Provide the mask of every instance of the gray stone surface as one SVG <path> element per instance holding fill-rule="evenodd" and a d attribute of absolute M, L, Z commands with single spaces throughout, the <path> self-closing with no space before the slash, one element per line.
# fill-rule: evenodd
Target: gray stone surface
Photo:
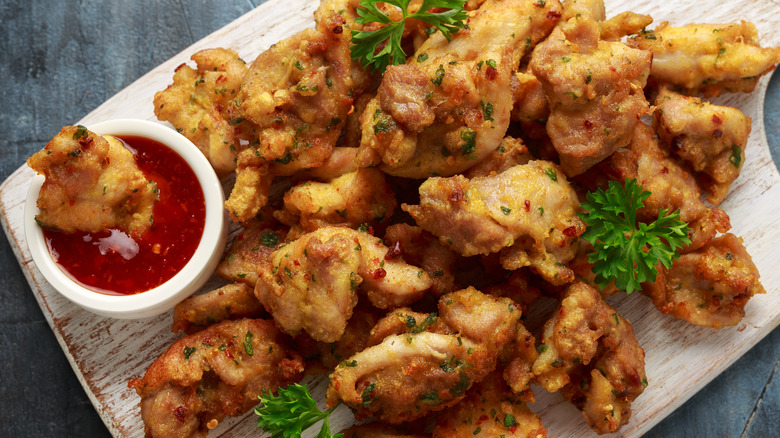
<path fill-rule="evenodd" d="M 102 0 L 42 0 L 22 1 L 0 0 L 0 78 L 9 80 L 0 90 L 0 127 L 3 146 L 0 150 L 0 179 L 4 179 L 65 125 L 77 121 L 108 98 L 163 61 L 262 2 L 258 0 L 148 0 L 140 1 Z M 109 437 L 108 433 L 77 380 L 46 322 L 5 239 L 0 239 L 0 347 L 0 437 Z M 780 330 L 776 330 L 676 412 L 648 433 L 647 437 L 777 437 L 780 423 L 780 378 L 776 375 L 780 358 Z M 765 122 L 776 162 L 780 162 L 780 79 L 775 78 L 768 94 Z"/>

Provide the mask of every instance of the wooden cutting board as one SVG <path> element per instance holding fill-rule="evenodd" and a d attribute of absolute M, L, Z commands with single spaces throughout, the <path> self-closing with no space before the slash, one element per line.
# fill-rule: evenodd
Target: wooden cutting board
<path fill-rule="evenodd" d="M 638 295 L 613 297 L 609 303 L 633 323 L 639 341 L 646 351 L 649 386 L 634 404 L 633 419 L 615 436 L 638 437 L 678 407 L 748 350 L 780 323 L 780 271 L 774 266 L 780 255 L 780 177 L 769 153 L 763 125 L 763 101 L 769 77 L 764 77 L 752 95 L 730 95 L 715 99 L 716 103 L 738 107 L 753 119 L 753 129 L 746 152 L 746 163 L 727 200 L 721 207 L 731 216 L 732 232 L 744 238 L 746 246 L 758 266 L 767 294 L 753 298 L 747 307 L 747 314 L 740 326 L 718 330 L 700 328 L 657 312 L 646 297 Z M 171 314 L 140 321 L 120 321 L 97 316 L 79 308 L 60 296 L 43 278 L 32 262 L 24 239 L 23 220 L 24 202 L 33 171 L 23 165 L 0 186 L 0 220 L 23 271 L 54 333 L 89 397 L 111 432 L 115 437 L 143 437 L 143 429 L 136 393 L 126 387 L 129 379 L 143 374 L 148 366 L 177 336 L 170 332 Z M 313 13 L 319 2 L 302 0 L 271 0 L 193 45 L 147 74 L 110 99 L 79 122 L 86 125 L 110 119 L 127 117 L 154 120 L 152 102 L 153 94 L 170 84 L 173 70 L 198 50 L 210 47 L 228 47 L 237 50 L 244 59 L 251 60 L 275 42 L 313 25 Z M 763 46 L 780 45 L 780 5 L 774 0 L 750 0 L 735 2 L 722 0 L 648 1 L 611 0 L 607 3 L 608 17 L 627 10 L 653 15 L 657 24 L 667 19 L 674 26 L 694 22 L 723 23 L 743 19 L 756 23 Z M 558 395 L 536 390 L 538 401 L 530 407 L 540 414 L 552 437 L 577 437 L 596 436 L 586 425 L 579 412 Z M 210 436 L 258 437 L 254 415 L 250 413 L 240 418 L 225 420 Z M 351 413 L 344 407 L 338 409 L 331 423 L 335 432 L 353 421 Z M 315 397 L 321 401 L 328 381 L 321 376 L 307 381 Z"/>

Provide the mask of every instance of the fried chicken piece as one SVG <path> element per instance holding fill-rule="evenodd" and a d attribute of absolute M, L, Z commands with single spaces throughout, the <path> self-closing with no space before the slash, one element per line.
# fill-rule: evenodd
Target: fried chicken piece
<path fill-rule="evenodd" d="M 492 296 L 481 292 L 472 287 L 469 287 L 440 297 L 438 305 L 439 317 L 445 325 L 460 335 L 478 343 L 482 348 L 486 348 L 493 354 L 498 353 L 513 341 L 522 312 L 517 304 L 509 298 Z"/>
<path fill-rule="evenodd" d="M 225 252 L 223 257 L 216 269 L 216 274 L 229 281 L 242 282 L 254 288 L 262 271 L 270 273 L 273 267 L 271 260 L 271 255 L 286 239 L 287 233 L 285 229 L 268 221 L 261 221 L 254 219 L 244 223 L 242 229 Z"/>
<path fill-rule="evenodd" d="M 563 9 L 561 19 L 558 26 L 562 26 L 570 20 L 574 18 L 579 18 L 585 16 L 590 17 L 599 22 L 606 20 L 606 8 L 603 0 L 566 0 L 563 4 Z"/>
<path fill-rule="evenodd" d="M 291 227 L 290 232 L 291 236 L 298 236 L 325 226 L 343 226 L 355 228 L 364 223 L 374 226 L 387 223 L 397 204 L 394 193 L 385 180 L 384 172 L 371 168 L 362 168 L 334 179 L 327 183 L 308 181 L 298 184 L 284 194 L 284 208 L 273 215 L 284 224 Z"/>
<path fill-rule="evenodd" d="M 303 375 L 303 362 L 299 355 L 290 349 L 288 339 L 279 332 L 271 321 L 243 319 L 235 321 L 224 321 L 174 343 L 149 367 L 143 377 L 130 380 L 129 387 L 134 388 L 141 398 L 140 404 L 146 437 L 203 437 L 227 416 L 239 416 L 258 403 L 260 395 L 298 381 Z"/>
<path fill-rule="evenodd" d="M 511 114 L 511 121 L 519 122 L 524 136 L 532 139 L 539 140 L 547 137 L 546 127 L 545 127 L 550 111 L 541 82 L 531 73 L 526 71 L 514 73 L 510 81 L 510 87 L 512 91 L 513 103 Z"/>
<path fill-rule="evenodd" d="M 696 173 L 699 184 L 708 194 L 707 201 L 716 206 L 724 200 L 732 183 L 738 176 L 745 157 L 745 149 L 751 128 L 751 119 L 735 108 L 714 105 L 699 98 L 684 96 L 663 88 L 655 100 L 656 110 L 654 120 L 656 131 L 661 140 L 670 148 L 673 154 L 689 166 Z"/>
<path fill-rule="evenodd" d="M 250 220 L 255 217 L 262 207 L 268 203 L 268 193 L 274 176 L 270 171 L 270 165 L 257 154 L 255 149 L 250 148 L 240 152 L 237 159 L 236 178 L 234 186 L 224 205 L 233 221 L 242 223 Z"/>
<path fill-rule="evenodd" d="M 244 318 L 259 318 L 264 312 L 263 307 L 254 295 L 252 288 L 243 283 L 233 283 L 205 293 L 193 296 L 182 301 L 175 306 L 173 318 L 172 331 L 192 334 L 216 323 L 226 320 L 232 320 Z"/>
<path fill-rule="evenodd" d="M 691 239 L 691 243 L 681 248 L 679 252 L 683 254 L 699 249 L 708 243 L 719 233 L 726 233 L 731 227 L 729 216 L 722 210 L 718 208 L 712 208 L 705 215 L 693 222 L 689 223 L 688 237 Z"/>
<path fill-rule="evenodd" d="M 651 17 L 647 15 L 637 14 L 633 12 L 623 12 L 607 20 L 606 17 L 606 8 L 603 0 L 569 0 L 564 2 L 564 8 L 559 27 L 573 18 L 579 18 L 583 16 L 588 16 L 599 22 L 601 38 L 606 41 L 617 41 L 624 36 L 639 32 L 653 21 Z"/>
<path fill-rule="evenodd" d="M 327 397 L 327 406 L 333 406 L 342 401 L 355 411 L 357 419 L 376 417 L 382 421 L 395 424 L 410 421 L 458 402 L 474 380 L 478 380 L 495 365 L 485 350 L 468 340 L 452 335 L 424 332 L 415 334 L 388 336 L 381 344 L 365 349 L 346 362 L 351 366 L 337 367 L 332 374 Z"/>
<path fill-rule="evenodd" d="M 274 176 L 286 176 L 325 164 L 332 153 L 352 105 L 354 97 L 360 94 L 370 82 L 370 77 L 360 65 L 352 62 L 349 51 L 350 28 L 356 15 L 346 0 L 335 0 L 322 3 L 316 14 L 317 29 L 307 29 L 274 45 L 256 58 L 245 75 L 237 98 L 232 109 L 238 119 L 250 121 L 257 126 L 258 138 L 238 158 L 237 181 L 225 205 L 234 221 L 243 222 L 253 217 L 268 201 L 268 191 Z"/>
<path fill-rule="evenodd" d="M 570 20 L 564 25 L 555 29 L 551 35 L 534 50 L 529 66 L 530 71 L 541 81 L 551 112 L 545 127 L 554 147 L 560 156 L 561 168 L 570 177 L 580 174 L 630 142 L 633 130 L 642 115 L 649 114 L 649 105 L 644 96 L 643 91 L 650 69 L 652 54 L 647 51 L 633 49 L 620 42 L 601 41 L 598 23 L 589 16 L 584 15 Z"/>
<path fill-rule="evenodd" d="M 395 258 L 385 257 L 390 249 L 383 245 L 381 240 L 363 232 L 347 228 L 333 227 L 324 227 L 306 235 L 278 249 L 271 255 L 273 269 L 270 273 L 262 272 L 254 293 L 274 318 L 279 327 L 287 333 L 296 334 L 304 329 L 315 341 L 334 342 L 340 338 L 358 300 L 358 291 L 365 291 L 372 304 L 378 308 L 401 307 L 415 301 L 432 285 L 432 280 L 423 270 Z"/>
<path fill-rule="evenodd" d="M 690 223 L 704 216 L 710 209 L 700 200 L 700 191 L 693 176 L 668 156 L 667 152 L 659 146 L 658 141 L 653 137 L 652 130 L 645 125 L 637 126 L 631 147 L 638 156 L 636 161 L 637 169 L 637 181 L 643 188 L 652 194 L 644 201 L 644 206 L 636 212 L 639 220 L 650 222 L 658 218 L 660 212 L 664 209 L 668 212 L 680 211 L 680 220 Z"/>
<path fill-rule="evenodd" d="M 640 32 L 653 21 L 652 17 L 628 11 L 619 14 L 607 20 L 606 17 L 606 8 L 603 0 L 570 0 L 564 2 L 564 7 L 561 19 L 558 25 L 560 27 L 571 19 L 586 16 L 593 18 L 599 25 L 601 39 L 605 41 L 618 41 L 624 36 Z"/>
<path fill-rule="evenodd" d="M 728 233 L 713 239 L 701 249 L 681 255 L 669 269 L 659 265 L 659 272 L 654 283 L 643 283 L 643 292 L 651 297 L 655 306 L 663 313 L 667 313 L 696 325 L 714 328 L 737 325 L 745 315 L 744 307 L 754 294 L 766 293 L 759 281 L 759 273 L 752 260 L 743 245 L 741 239 L 732 234 Z"/>
<path fill-rule="evenodd" d="M 439 237 L 439 241 L 464 256 L 502 252 L 502 266 L 506 269 L 515 270 L 528 265 L 547 281 L 558 284 L 573 281 L 574 275 L 564 264 L 574 257 L 577 245 L 572 243 L 585 231 L 585 226 L 577 216 L 580 201 L 563 174 L 555 164 L 543 161 L 530 161 L 527 165 L 515 166 L 497 175 L 468 179 L 461 175 L 448 178 L 431 177 L 420 186 L 420 205 L 401 205 L 420 226 Z"/>
<path fill-rule="evenodd" d="M 367 342 L 368 347 L 380 344 L 385 339 L 390 336 L 408 333 L 415 333 L 426 332 L 451 335 L 453 331 L 443 322 L 439 318 L 437 312 L 429 313 L 416 312 L 408 308 L 399 308 L 390 312 L 378 321 L 371 329 Z"/>
<path fill-rule="evenodd" d="M 506 382 L 519 400 L 532 403 L 535 402 L 535 397 L 530 385 L 535 377 L 533 371 L 533 365 L 538 358 L 539 354 L 536 348 L 534 336 L 521 324 L 518 324 L 516 333 L 512 341 L 501 353 L 499 357 L 500 362 L 504 365 L 503 377 Z"/>
<path fill-rule="evenodd" d="M 675 89 L 680 89 L 686 94 L 702 93 L 705 97 L 717 96 L 723 91 L 751 93 L 760 77 L 774 69 L 776 63 L 780 62 L 780 47 L 760 48 L 757 31 L 754 25 L 749 22 L 741 21 L 737 23 L 723 24 L 691 24 L 679 27 L 669 27 L 667 22 L 661 23 L 654 31 L 643 33 L 629 39 L 628 45 L 653 52 L 651 76 L 661 84 L 670 86 Z"/>
<path fill-rule="evenodd" d="M 439 318 L 437 313 L 426 314 L 413 311 L 407 308 L 397 309 L 380 320 L 371 330 L 367 346 L 377 345 L 389 336 L 426 331 L 431 333 L 448 334 L 455 333 L 449 325 L 460 326 L 468 321 L 453 321 L 452 315 L 464 314 L 464 306 L 448 307 L 456 301 L 472 303 L 466 315 L 488 315 L 496 311 L 495 302 L 485 301 L 483 296 L 472 287 L 451 296 L 445 303 L 447 312 L 443 318 Z M 504 366 L 503 376 L 520 401 L 535 402 L 533 393 L 530 389 L 530 384 L 533 377 L 532 366 L 538 356 L 533 335 L 521 324 L 517 323 L 513 333 L 508 339 L 503 337 L 506 332 L 504 325 L 490 331 L 485 331 L 489 324 L 484 324 L 477 330 L 497 335 L 496 344 L 491 351 L 498 351 L 500 361 Z M 502 300 L 509 310 L 518 306 L 517 302 Z M 458 296 L 458 301 L 452 298 Z"/>
<path fill-rule="evenodd" d="M 321 166 L 305 170 L 296 174 L 293 178 L 298 181 L 315 179 L 328 180 L 334 179 L 349 173 L 357 171 L 358 167 L 355 161 L 357 151 L 357 147 L 344 147 L 338 146 L 333 149 L 332 153 L 328 158 Z"/>
<path fill-rule="evenodd" d="M 154 99 L 154 112 L 158 119 L 169 122 L 183 135 L 195 144 L 210 162 L 218 175 L 226 176 L 235 170 L 237 154 L 249 144 L 254 134 L 254 127 L 249 123 L 236 118 L 232 119 L 227 107 L 235 99 L 247 69 L 244 61 L 232 49 L 214 48 L 199 51 L 190 57 L 196 64 L 196 70 L 184 63 L 176 68 L 173 78 L 173 83 L 164 90 L 156 93 Z"/>
<path fill-rule="evenodd" d="M 436 417 L 436 425 L 433 430 L 433 438 L 503 437 L 528 438 L 547 438 L 547 432 L 538 416 L 530 410 L 524 401 L 519 399 L 513 394 L 502 380 L 500 372 L 494 372 L 470 389 L 465 399 L 456 405 L 449 408 Z"/>
<path fill-rule="evenodd" d="M 349 53 L 349 32 L 344 31 L 345 20 L 334 12 L 334 16 L 327 15 L 325 21 L 318 24 L 317 29 L 306 29 L 291 37 L 281 41 L 257 57 L 246 74 L 238 95 L 239 114 L 257 125 L 259 130 L 257 151 L 264 160 L 273 164 L 275 174 L 290 175 L 297 170 L 319 166 L 331 153 L 353 101 L 350 92 L 354 85 L 351 73 L 351 61 Z"/>
<path fill-rule="evenodd" d="M 519 399 L 528 402 L 535 402 L 534 395 L 529 386 L 534 376 L 531 368 L 538 357 L 534 337 L 521 323 L 517 328 L 514 340 L 500 353 L 499 360 L 504 366 L 503 376 L 506 382 Z M 519 306 L 523 314 L 527 313 L 530 305 L 541 295 L 539 289 L 529 284 L 530 275 L 524 270 L 513 271 L 505 282 L 485 288 L 485 292 L 498 297 L 508 297 Z"/>
<path fill-rule="evenodd" d="M 531 0 L 486 1 L 478 10 L 471 13 L 467 29 L 461 30 L 448 42 L 440 32 L 432 35 L 405 64 L 388 67 L 374 99 L 367 106 L 362 116 L 362 138 L 358 159 L 361 167 L 376 165 L 388 174 L 411 178 L 424 178 L 431 175 L 454 175 L 474 165 L 498 146 L 506 131 L 512 106 L 512 97 L 508 92 L 512 71 L 518 67 L 520 59 L 530 48 L 549 33 L 560 15 L 560 3 L 556 0 L 544 3 Z"/>
<path fill-rule="evenodd" d="M 523 143 L 521 139 L 507 136 L 501 142 L 497 148 L 476 165 L 470 168 L 462 174 L 469 179 L 479 176 L 488 176 L 492 174 L 500 173 L 516 165 L 525 165 L 534 158 Z"/>
<path fill-rule="evenodd" d="M 141 170 L 137 167 L 133 153 L 114 137 L 98 135 L 81 126 L 66 126 L 46 144 L 44 148 L 27 159 L 28 166 L 45 177 L 36 204 L 40 211 L 34 219 L 42 227 L 72 233 L 79 231 L 94 233 L 114 228 L 118 228 L 137 238 L 151 226 L 154 203 L 157 199 L 156 184 L 148 180 Z"/>
<path fill-rule="evenodd" d="M 626 11 L 600 23 L 600 31 L 601 39 L 607 41 L 618 41 L 625 36 L 642 32 L 646 26 L 650 25 L 653 21 L 652 17 L 648 15 L 638 14 L 630 11 Z"/>
<path fill-rule="evenodd" d="M 603 300 L 595 289 L 581 282 L 576 282 L 568 288 L 555 315 L 544 326 L 539 358 L 532 367 L 538 383 L 551 393 L 561 389 L 562 395 L 580 409 L 591 428 L 599 433 L 614 432 L 628 421 L 631 413 L 630 404 L 643 390 L 647 383 L 644 368 L 644 352 L 637 342 L 630 322 L 623 318 Z"/>
<path fill-rule="evenodd" d="M 719 233 L 724 233 L 731 228 L 729 216 L 721 209 L 708 207 L 701 201 L 699 188 L 693 176 L 668 154 L 653 136 L 653 129 L 641 123 L 636 126 L 630 147 L 619 150 L 602 162 L 576 178 L 576 182 L 592 191 L 599 187 L 605 188 L 609 180 L 623 181 L 635 178 L 644 190 L 651 192 L 650 196 L 643 201 L 644 206 L 637 211 L 637 220 L 648 223 L 657 220 L 662 209 L 668 212 L 679 211 L 681 220 L 689 224 L 688 236 L 692 242 L 679 250 L 680 254 L 690 252 L 702 247 Z M 593 251 L 589 244 L 585 249 L 581 250 L 569 266 L 581 279 L 596 287 L 594 281 L 595 276 L 591 270 L 592 265 L 587 261 L 588 252 Z M 599 290 L 603 297 L 610 296 L 620 291 L 611 284 Z"/>
<path fill-rule="evenodd" d="M 386 231 L 384 240 L 393 252 L 397 249 L 404 261 L 412 265 L 421 267 L 432 279 L 433 283 L 430 292 L 436 296 L 453 291 L 455 280 L 455 266 L 456 254 L 447 247 L 443 245 L 431 234 L 420 227 L 400 223 L 389 226 Z"/>
<path fill-rule="evenodd" d="M 419 327 L 420 321 L 407 328 L 407 333 L 389 335 L 380 343 L 370 347 L 351 357 L 344 367 L 338 366 L 332 374 L 325 404 L 330 407 L 342 401 L 354 410 L 358 419 L 374 417 L 384 422 L 395 424 L 414 420 L 457 403 L 474 382 L 478 382 L 495 368 L 497 356 L 514 335 L 521 312 L 510 299 L 492 297 L 470 288 L 441 296 L 439 303 L 439 318 L 452 333 L 435 333 Z"/>

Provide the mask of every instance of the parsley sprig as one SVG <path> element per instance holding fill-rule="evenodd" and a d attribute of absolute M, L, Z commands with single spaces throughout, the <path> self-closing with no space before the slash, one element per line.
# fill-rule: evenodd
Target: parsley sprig
<path fill-rule="evenodd" d="M 410 14 L 407 10 L 411 0 L 361 0 L 359 6 L 356 11 L 358 16 L 355 20 L 359 24 L 372 23 L 386 24 L 382 28 L 372 31 L 351 30 L 352 40 L 351 57 L 365 67 L 375 72 L 382 73 L 390 64 L 401 64 L 405 62 L 406 55 L 401 46 L 401 40 L 406 19 L 411 18 L 426 22 L 442 32 L 447 40 L 451 40 L 451 35 L 461 29 L 466 28 L 467 13 L 463 10 L 466 0 L 424 0 L 418 11 Z M 404 17 L 399 21 L 394 21 L 378 7 L 377 3 L 385 3 L 397 6 L 401 11 Z M 434 8 L 448 9 L 440 12 L 429 12 Z M 387 41 L 383 48 L 378 50 L 379 45 Z"/>
<path fill-rule="evenodd" d="M 595 251 L 589 255 L 589 262 L 593 264 L 592 271 L 596 274 L 595 281 L 601 287 L 606 287 L 613 279 L 617 287 L 629 294 L 641 288 L 641 283 L 649 281 L 654 283 L 657 273 L 656 266 L 659 261 L 667 268 L 671 267 L 672 261 L 680 257 L 677 249 L 691 242 L 687 236 L 688 228 L 686 223 L 679 220 L 679 210 L 669 215 L 665 208 L 660 211 L 657 219 L 650 224 L 636 223 L 636 211 L 644 206 L 643 200 L 652 194 L 642 189 L 635 179 L 627 179 L 623 187 L 619 182 L 611 181 L 606 192 L 601 189 L 587 194 L 587 200 L 581 206 L 589 212 L 578 215 L 589 225 L 582 237 L 593 244 Z"/>
<path fill-rule="evenodd" d="M 335 407 L 322 412 L 318 409 L 315 401 L 306 386 L 295 383 L 290 385 L 285 389 L 279 389 L 278 394 L 275 396 L 270 392 L 260 397 L 262 406 L 254 409 L 255 414 L 259 415 L 258 422 L 258 428 L 262 428 L 264 432 L 270 433 L 272 438 L 297 438 L 301 436 L 302 432 L 321 420 L 324 420 L 321 429 L 316 438 L 342 438 L 343 434 L 331 435 L 329 425 L 329 416 Z"/>

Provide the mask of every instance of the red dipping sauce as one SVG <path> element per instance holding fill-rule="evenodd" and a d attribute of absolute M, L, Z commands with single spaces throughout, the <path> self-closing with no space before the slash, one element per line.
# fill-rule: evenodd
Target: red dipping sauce
<path fill-rule="evenodd" d="M 205 217 L 205 201 L 203 191 L 195 174 L 183 158 L 162 143 L 144 137 L 130 136 L 113 136 L 125 144 L 134 154 L 136 163 L 147 179 L 156 182 L 159 192 L 159 199 L 153 207 L 153 225 L 135 241 L 125 233 L 118 230 L 111 230 L 99 233 L 75 233 L 69 234 L 43 229 L 44 234 L 51 254 L 62 270 L 84 286 L 99 292 L 112 295 L 130 295 L 149 290 L 160 285 L 171 278 L 185 266 L 195 252 L 204 231 Z M 122 254 L 133 254 L 136 243 L 138 248 L 137 253 L 127 260 Z"/>

